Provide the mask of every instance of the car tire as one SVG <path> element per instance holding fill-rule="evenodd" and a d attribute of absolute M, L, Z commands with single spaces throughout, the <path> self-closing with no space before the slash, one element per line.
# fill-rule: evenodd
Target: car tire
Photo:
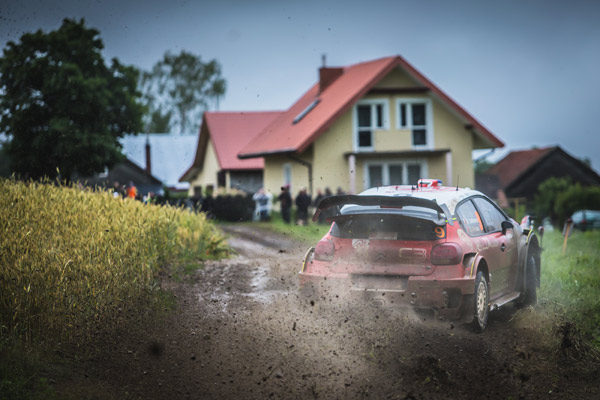
<path fill-rule="evenodd" d="M 536 289 L 537 285 L 536 262 L 536 258 L 532 255 L 528 255 L 525 273 L 525 279 L 524 290 L 522 296 L 522 301 L 521 303 L 523 306 L 534 305 L 537 303 L 537 296 Z"/>
<path fill-rule="evenodd" d="M 486 278 L 483 272 L 479 271 L 476 276 L 473 299 L 473 310 L 474 312 L 472 324 L 473 329 L 477 332 L 482 332 L 486 329 L 489 313 L 489 286 Z"/>

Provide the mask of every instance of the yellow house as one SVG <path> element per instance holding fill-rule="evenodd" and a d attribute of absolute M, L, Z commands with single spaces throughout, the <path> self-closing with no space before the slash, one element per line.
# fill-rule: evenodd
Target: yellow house
<path fill-rule="evenodd" d="M 472 164 L 472 150 L 477 149 L 502 147 L 503 143 L 471 115 L 400 56 L 394 56 L 340 68 L 322 67 L 319 71 L 319 81 L 286 111 L 279 115 L 238 153 L 240 159 L 264 158 L 264 187 L 275 194 L 282 185 L 291 185 L 292 194 L 305 185 L 314 196 L 316 189 L 340 189 L 346 192 L 355 193 L 374 186 L 385 185 L 416 184 L 419 178 L 441 178 L 444 184 L 474 187 L 474 172 Z"/>
<path fill-rule="evenodd" d="M 272 111 L 268 112 L 204 112 L 195 157 L 192 165 L 178 181 L 183 182 L 190 182 L 189 197 L 219 188 L 235 189 L 253 193 L 263 186 L 263 174 L 264 160 L 260 158 L 242 160 L 237 157 L 238 152 L 254 138 L 282 112 L 279 111 Z"/>

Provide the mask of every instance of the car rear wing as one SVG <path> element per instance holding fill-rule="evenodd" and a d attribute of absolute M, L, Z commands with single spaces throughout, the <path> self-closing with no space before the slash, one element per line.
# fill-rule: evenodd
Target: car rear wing
<path fill-rule="evenodd" d="M 334 208 L 334 214 L 328 213 L 327 219 L 330 220 L 342 215 L 351 215 L 341 213 L 341 207 L 345 205 L 372 206 L 377 206 L 385 208 L 397 208 L 401 209 L 408 206 L 425 208 L 433 210 L 437 213 L 437 220 L 433 221 L 441 226 L 447 222 L 453 225 L 452 216 L 445 204 L 439 204 L 435 201 L 426 199 L 408 196 L 369 196 L 347 195 L 337 195 L 324 198 L 318 205 L 312 220 L 316 222 L 323 211 Z"/>

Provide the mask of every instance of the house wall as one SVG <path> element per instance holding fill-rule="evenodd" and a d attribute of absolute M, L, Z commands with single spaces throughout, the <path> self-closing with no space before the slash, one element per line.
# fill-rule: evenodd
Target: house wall
<path fill-rule="evenodd" d="M 338 187 L 342 187 L 343 190 L 348 190 L 349 186 L 349 174 L 348 161 L 342 154 L 352 151 L 352 131 L 353 127 L 352 118 L 352 110 L 348 110 L 322 135 L 316 140 L 313 146 L 313 187 L 316 194 L 318 188 L 324 191 L 326 187 L 335 192 Z"/>
<path fill-rule="evenodd" d="M 189 196 L 193 195 L 194 186 L 202 186 L 203 194 L 207 185 L 212 185 L 216 190 L 217 186 L 217 174 L 220 169 L 217 156 L 211 139 L 209 139 L 207 144 L 205 157 L 203 166 L 195 179 L 190 182 Z"/>
<path fill-rule="evenodd" d="M 302 187 L 309 187 L 308 174 L 308 168 L 286 156 L 273 156 L 265 158 L 264 181 L 264 186 L 266 190 L 271 192 L 276 197 L 279 195 L 281 186 L 285 185 L 284 178 L 284 165 L 289 165 L 291 169 L 291 175 L 290 192 L 293 198 Z M 303 154 L 295 157 L 308 162 L 312 162 L 312 153 L 308 151 Z"/>
<path fill-rule="evenodd" d="M 457 178 L 461 187 L 467 187 L 474 188 L 475 184 L 474 172 L 472 159 L 473 141 L 473 134 L 465 129 L 464 124 L 456 117 L 441 103 L 434 101 L 433 105 L 434 109 L 434 143 L 436 149 L 451 149 L 452 163 L 452 178 L 449 183 L 446 177 L 445 157 L 438 161 L 444 164 L 438 168 L 444 172 L 437 176 L 431 175 L 432 178 L 438 178 L 443 180 L 445 185 L 457 185 Z"/>

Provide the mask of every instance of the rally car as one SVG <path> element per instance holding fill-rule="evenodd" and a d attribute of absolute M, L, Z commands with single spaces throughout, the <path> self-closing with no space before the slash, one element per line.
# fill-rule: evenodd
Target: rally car
<path fill-rule="evenodd" d="M 321 201 L 312 220 L 316 221 L 323 212 L 332 224 L 329 231 L 305 256 L 299 276 L 302 292 L 314 293 L 334 286 L 341 287 L 377 306 L 408 306 L 420 309 L 430 309 L 443 318 L 471 323 L 478 332 L 486 328 L 489 311 L 513 301 L 523 305 L 534 304 L 537 300 L 536 288 L 540 286 L 540 247 L 533 229 L 526 229 L 510 218 L 491 200 L 480 192 L 466 188 L 444 187 L 439 180 L 421 179 L 416 186 L 390 186 L 371 188 L 357 195 L 330 196 Z"/>

